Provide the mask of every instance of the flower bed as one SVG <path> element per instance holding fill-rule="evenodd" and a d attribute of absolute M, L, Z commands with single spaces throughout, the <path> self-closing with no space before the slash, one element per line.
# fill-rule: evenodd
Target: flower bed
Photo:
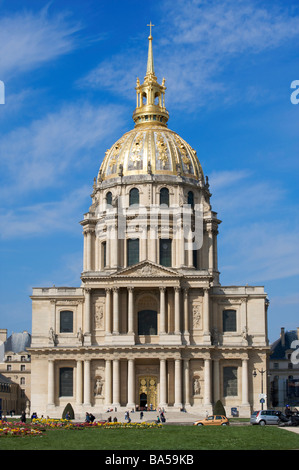
<path fill-rule="evenodd" d="M 38 436 L 42 435 L 43 430 L 32 427 L 20 422 L 21 423 L 13 423 L 4 421 L 0 421 L 0 437 L 13 437 L 34 436 Z"/>

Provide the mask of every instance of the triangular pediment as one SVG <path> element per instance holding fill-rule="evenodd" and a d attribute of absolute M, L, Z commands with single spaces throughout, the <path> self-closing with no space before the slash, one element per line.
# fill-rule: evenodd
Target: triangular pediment
<path fill-rule="evenodd" d="M 120 271 L 115 274 L 116 277 L 124 277 L 122 276 L 131 277 L 150 277 L 154 278 L 159 277 L 179 277 L 179 273 L 177 273 L 174 269 L 165 267 L 149 261 L 143 261 L 124 269 Z"/>

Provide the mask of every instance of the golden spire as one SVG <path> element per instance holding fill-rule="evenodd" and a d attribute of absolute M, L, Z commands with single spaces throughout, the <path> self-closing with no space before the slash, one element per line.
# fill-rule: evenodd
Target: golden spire
<path fill-rule="evenodd" d="M 148 38 L 149 42 L 146 76 L 144 78 L 144 83 L 140 84 L 139 78 L 137 78 L 136 91 L 137 104 L 133 116 L 135 122 L 135 126 L 146 124 L 151 124 L 167 126 L 168 116 L 168 112 L 165 107 L 165 81 L 164 77 L 161 86 L 157 81 L 154 70 L 154 65 L 152 41 L 153 40 L 152 33 L 152 28 L 154 25 L 150 22 L 149 26 L 150 28 L 150 34 Z"/>
<path fill-rule="evenodd" d="M 150 27 L 150 34 L 148 38 L 149 42 L 148 53 L 147 70 L 146 75 L 155 75 L 154 72 L 154 64 L 153 55 L 152 42 L 153 36 L 152 38 L 151 30 L 152 26 L 156 26 L 150 22 L 150 24 L 146 25 Z"/>

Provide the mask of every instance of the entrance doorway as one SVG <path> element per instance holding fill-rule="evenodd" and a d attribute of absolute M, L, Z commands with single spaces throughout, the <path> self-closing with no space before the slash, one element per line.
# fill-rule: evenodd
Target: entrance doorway
<path fill-rule="evenodd" d="M 155 410 L 157 406 L 157 378 L 153 376 L 144 376 L 139 378 L 139 397 L 140 409 Z"/>

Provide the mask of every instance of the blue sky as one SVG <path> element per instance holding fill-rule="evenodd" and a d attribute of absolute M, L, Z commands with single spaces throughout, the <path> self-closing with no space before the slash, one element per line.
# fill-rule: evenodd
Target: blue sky
<path fill-rule="evenodd" d="M 83 236 L 79 222 L 89 207 L 92 185 L 106 151 L 125 132 L 133 128 L 132 114 L 135 107 L 135 85 L 137 76 L 142 80 L 146 71 L 148 24 L 152 20 L 155 69 L 159 81 L 166 77 L 166 105 L 170 114 L 169 125 L 196 150 L 205 174 L 209 176 L 213 207 L 222 221 L 218 237 L 220 278 L 222 285 L 264 285 L 270 300 L 268 323 L 270 343 L 278 337 L 282 326 L 289 330 L 299 327 L 298 310 L 299 298 L 298 291 L 299 269 L 298 228 L 299 105 L 291 103 L 291 83 L 299 78 L 299 1 L 272 1 L 126 0 L 51 0 L 0 0 L 0 79 L 5 83 L 5 104 L 0 104 L 0 224 L 1 290 L 0 327 L 13 331 L 31 330 L 31 300 L 32 286 L 79 286 L 82 267 Z"/>

